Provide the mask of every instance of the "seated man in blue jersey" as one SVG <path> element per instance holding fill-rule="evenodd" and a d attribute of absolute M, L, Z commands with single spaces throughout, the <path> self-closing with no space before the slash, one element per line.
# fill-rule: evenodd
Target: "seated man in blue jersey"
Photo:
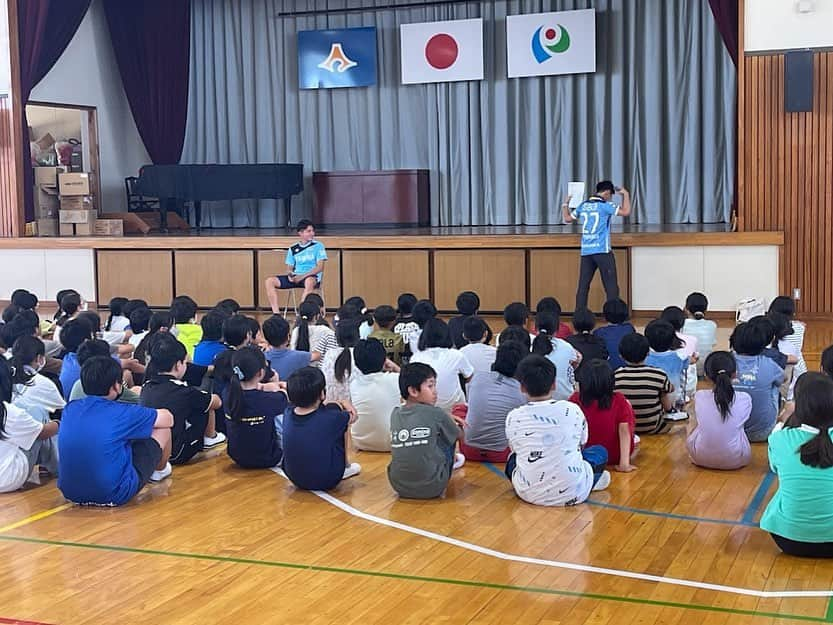
<path fill-rule="evenodd" d="M 273 313 L 280 314 L 277 289 L 304 288 L 302 300 L 309 294 L 319 288 L 327 255 L 323 244 L 314 240 L 315 234 L 315 228 L 311 221 L 303 219 L 298 222 L 296 229 L 300 240 L 287 250 L 285 263 L 288 269 L 288 274 L 269 277 L 265 282 L 267 295 Z"/>
<path fill-rule="evenodd" d="M 597 269 L 600 271 L 607 301 L 619 298 L 619 291 L 615 261 L 610 242 L 610 221 L 613 216 L 629 216 L 631 208 L 629 192 L 623 187 L 616 189 L 611 181 L 605 180 L 596 184 L 596 193 L 571 211 L 569 205 L 571 196 L 567 194 L 562 205 L 563 218 L 567 223 L 580 222 L 582 229 L 580 274 L 576 298 L 576 310 L 586 308 L 590 285 Z M 618 192 L 623 196 L 623 202 L 621 207 L 611 203 L 611 197 Z"/>

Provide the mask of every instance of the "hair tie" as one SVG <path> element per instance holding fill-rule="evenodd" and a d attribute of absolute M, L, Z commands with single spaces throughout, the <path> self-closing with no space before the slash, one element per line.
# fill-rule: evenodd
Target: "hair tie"
<path fill-rule="evenodd" d="M 238 365 L 233 367 L 233 372 L 240 381 L 244 381 L 245 380 L 245 376 L 243 372 Z"/>
<path fill-rule="evenodd" d="M 310 320 L 309 319 L 307 315 L 301 315 L 301 320 L 306 321 Z"/>
<path fill-rule="evenodd" d="M 722 369 L 717 372 L 718 375 L 726 374 L 728 372 L 724 369 Z"/>
<path fill-rule="evenodd" d="M 546 329 L 539 329 L 539 334 L 545 335 L 549 334 L 548 333 Z"/>

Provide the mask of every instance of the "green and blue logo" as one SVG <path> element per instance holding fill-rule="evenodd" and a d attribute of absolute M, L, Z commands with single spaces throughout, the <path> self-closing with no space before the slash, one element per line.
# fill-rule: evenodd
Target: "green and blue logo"
<path fill-rule="evenodd" d="M 540 26 L 533 35 L 531 43 L 532 53 L 538 63 L 542 63 L 550 59 L 555 54 L 565 53 L 569 48 L 571 43 L 569 33 L 562 25 L 557 24 L 556 28 Z"/>

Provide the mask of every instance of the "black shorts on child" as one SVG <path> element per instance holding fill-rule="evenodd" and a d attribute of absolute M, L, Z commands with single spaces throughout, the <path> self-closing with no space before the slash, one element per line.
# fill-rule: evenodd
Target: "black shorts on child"
<path fill-rule="evenodd" d="M 132 453 L 132 464 L 138 475 L 139 479 L 139 489 L 149 482 L 152 475 L 161 461 L 162 455 L 162 450 L 157 441 L 152 438 L 135 440 L 131 443 Z"/>
<path fill-rule="evenodd" d="M 287 275 L 278 275 L 277 278 L 279 282 L 279 289 L 305 288 L 304 281 L 296 283 L 291 281 Z M 320 288 L 320 281 L 317 281 L 315 287 L 316 289 Z"/>

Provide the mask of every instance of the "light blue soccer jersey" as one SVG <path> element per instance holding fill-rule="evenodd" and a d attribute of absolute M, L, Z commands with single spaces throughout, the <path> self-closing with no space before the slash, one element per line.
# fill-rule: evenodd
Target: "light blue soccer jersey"
<path fill-rule="evenodd" d="M 325 248 L 323 244 L 317 241 L 313 241 L 307 244 L 297 243 L 287 250 L 285 264 L 294 267 L 294 274 L 304 274 L 310 271 L 322 260 L 327 260 L 327 256 Z M 316 279 L 321 280 L 322 275 L 320 272 Z"/>
<path fill-rule="evenodd" d="M 617 212 L 619 207 L 592 195 L 588 200 L 579 205 L 571 214 L 582 225 L 581 255 L 603 254 L 611 251 L 610 240 L 610 225 L 611 219 Z"/>

